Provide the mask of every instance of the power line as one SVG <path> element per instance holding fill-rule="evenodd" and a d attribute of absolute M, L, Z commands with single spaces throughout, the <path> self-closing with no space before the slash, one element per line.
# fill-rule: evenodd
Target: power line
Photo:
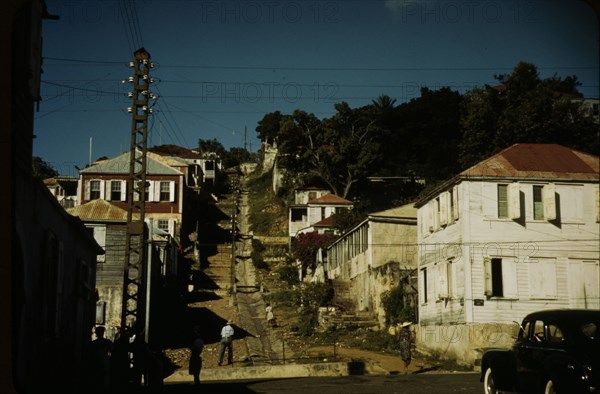
<path fill-rule="evenodd" d="M 266 65 L 252 66 L 212 65 L 172 64 L 161 64 L 160 68 L 182 68 L 205 69 L 244 70 L 262 70 L 317 71 L 422 71 L 426 72 L 453 71 L 485 71 L 508 70 L 513 70 L 515 66 L 502 66 L 492 67 L 488 66 L 472 67 L 373 67 L 311 67 L 289 66 L 270 66 Z M 53 60 L 94 65 L 104 65 L 125 64 L 128 62 L 122 61 L 109 61 L 86 59 L 79 59 L 55 57 L 51 57 L 45 56 L 44 60 Z M 597 70 L 598 66 L 585 66 L 564 65 L 560 66 L 536 66 L 538 70 Z M 59 63 L 44 64 L 53 66 L 64 65 Z"/>

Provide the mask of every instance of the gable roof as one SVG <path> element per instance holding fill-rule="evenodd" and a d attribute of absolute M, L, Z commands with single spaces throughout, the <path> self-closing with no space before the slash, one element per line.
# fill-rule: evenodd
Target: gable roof
<path fill-rule="evenodd" d="M 350 201 L 336 195 L 329 193 L 317 198 L 308 201 L 308 205 L 315 205 L 313 204 L 320 205 L 352 205 L 354 204 Z"/>
<path fill-rule="evenodd" d="M 488 179 L 515 180 L 553 180 L 598 182 L 600 178 L 600 157 L 556 144 L 539 144 L 519 143 L 511 146 L 463 171 L 434 189 L 415 203 L 417 208 L 423 205 L 433 197 L 453 185 L 465 180 L 484 180 Z"/>
<path fill-rule="evenodd" d="M 103 199 L 96 199 L 84 204 L 71 208 L 67 209 L 67 212 L 72 215 L 78 217 L 83 221 L 127 221 L 127 211 L 118 207 Z"/>
<path fill-rule="evenodd" d="M 79 174 L 96 174 L 100 173 L 111 174 L 129 174 L 129 166 L 130 153 L 126 152 L 114 158 L 97 162 L 86 168 L 81 170 Z M 174 168 L 157 160 L 152 152 L 148 152 L 146 163 L 146 172 L 150 175 L 181 175 L 182 173 Z"/>

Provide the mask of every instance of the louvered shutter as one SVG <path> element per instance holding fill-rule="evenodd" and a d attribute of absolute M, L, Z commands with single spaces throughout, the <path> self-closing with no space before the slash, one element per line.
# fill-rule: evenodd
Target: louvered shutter
<path fill-rule="evenodd" d="M 520 194 L 520 184 L 515 182 L 508 185 L 508 210 L 509 218 L 514 220 L 519 219 L 521 215 Z"/>
<path fill-rule="evenodd" d="M 448 224 L 449 202 L 449 198 L 448 200 L 449 193 L 447 192 L 443 192 L 440 196 L 439 203 L 440 205 L 439 216 L 440 225 L 444 226 Z"/>
<path fill-rule="evenodd" d="M 556 188 L 554 184 L 547 184 L 542 189 L 542 194 L 544 214 L 544 218 L 548 221 L 556 220 L 557 218 L 556 200 L 555 196 Z"/>
<path fill-rule="evenodd" d="M 89 201 L 90 199 L 90 180 L 86 180 L 85 182 L 84 191 L 84 200 Z"/>
<path fill-rule="evenodd" d="M 174 202 L 175 200 L 175 183 L 174 181 L 170 181 L 169 184 L 169 200 L 170 202 Z"/>
<path fill-rule="evenodd" d="M 491 259 L 487 257 L 485 257 L 483 262 L 484 266 L 484 295 L 488 296 L 488 297 L 493 295 L 492 274 L 492 268 Z"/>
<path fill-rule="evenodd" d="M 127 182 L 124 180 L 122 180 L 121 183 L 121 201 L 126 201 L 127 199 Z"/>
<path fill-rule="evenodd" d="M 105 190 L 107 186 L 108 184 L 109 186 L 110 182 L 105 182 L 104 180 L 100 180 L 100 199 L 105 199 L 106 195 L 106 190 Z"/>

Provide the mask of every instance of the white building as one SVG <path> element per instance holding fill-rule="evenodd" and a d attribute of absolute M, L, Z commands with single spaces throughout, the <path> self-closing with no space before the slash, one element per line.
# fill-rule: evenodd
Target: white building
<path fill-rule="evenodd" d="M 511 343 L 509 325 L 533 311 L 551 308 L 600 308 L 600 270 L 599 157 L 554 144 L 516 144 L 456 175 L 418 201 L 419 285 L 419 320 L 422 344 L 437 350 L 445 349 L 464 360 L 477 358 L 472 349 Z"/>
<path fill-rule="evenodd" d="M 346 282 L 349 286 L 357 311 L 371 311 L 383 327 L 385 323 L 385 312 L 381 306 L 381 295 L 399 285 L 404 285 L 405 306 L 413 308 L 416 301 L 415 296 L 417 261 L 416 233 L 417 223 L 417 212 L 412 203 L 383 211 L 371 213 L 367 218 L 348 231 L 327 248 L 325 261 L 321 261 L 316 270 L 316 281 L 322 281 L 326 278 Z"/>

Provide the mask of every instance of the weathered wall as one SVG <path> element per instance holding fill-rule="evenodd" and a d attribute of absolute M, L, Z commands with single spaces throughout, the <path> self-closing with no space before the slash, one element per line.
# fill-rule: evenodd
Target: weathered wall
<path fill-rule="evenodd" d="M 442 359 L 455 360 L 460 364 L 467 366 L 478 366 L 483 352 L 489 348 L 508 348 L 512 345 L 517 334 L 518 326 L 514 324 L 472 323 L 470 324 L 452 324 L 421 326 L 417 325 L 410 326 L 415 335 L 417 351 L 427 354 L 438 356 Z"/>

